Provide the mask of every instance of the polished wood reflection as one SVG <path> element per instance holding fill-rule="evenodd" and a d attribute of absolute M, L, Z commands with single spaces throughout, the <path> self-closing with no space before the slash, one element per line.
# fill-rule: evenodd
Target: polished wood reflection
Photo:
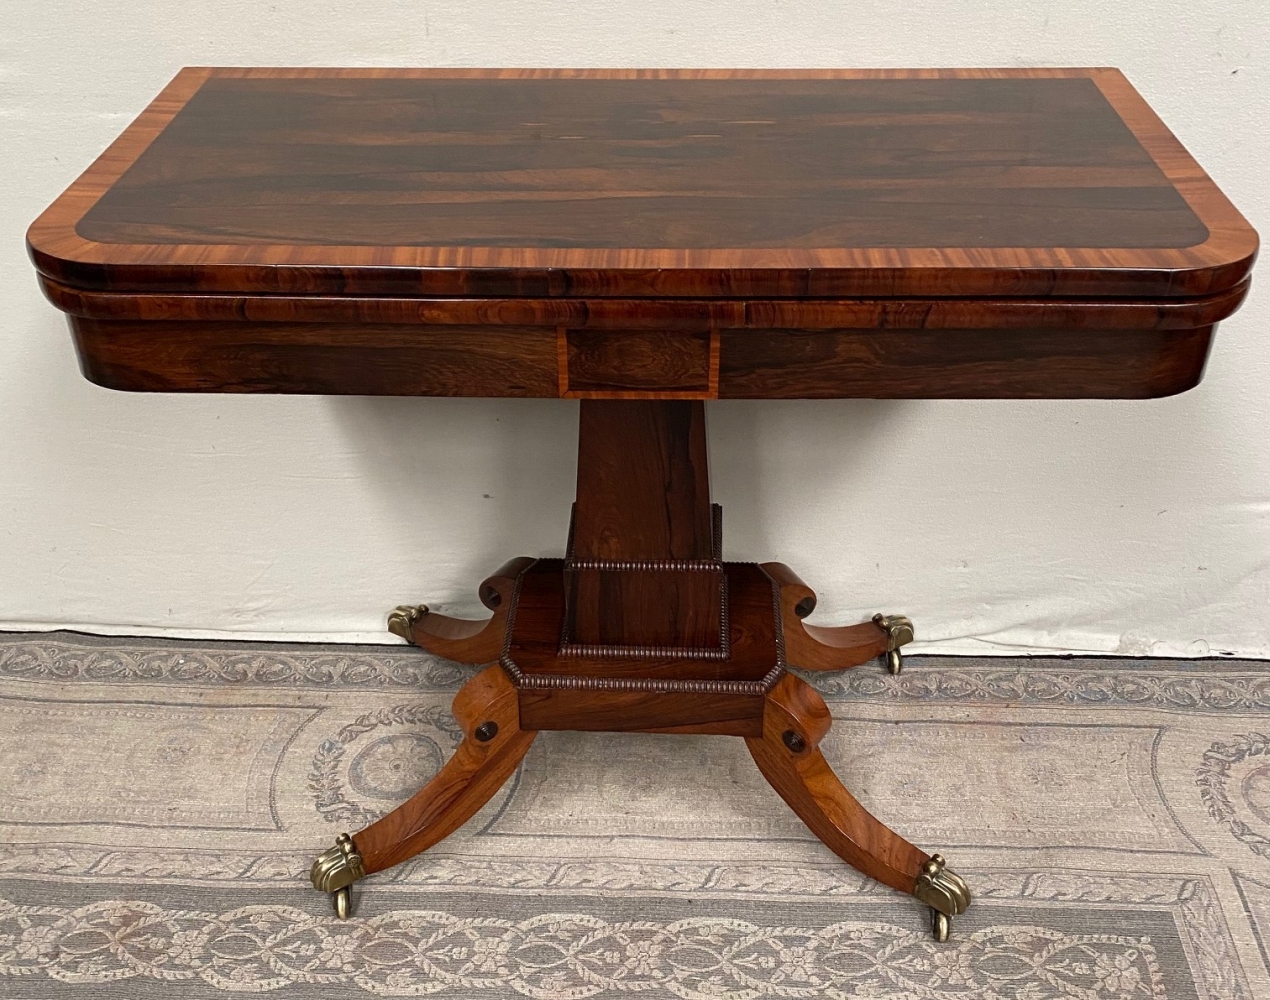
<path fill-rule="evenodd" d="M 1120 73 L 1112 69 L 692 71 L 186 69 L 87 173 L 33 226 L 28 238 L 39 269 L 79 287 L 235 291 L 548 296 L 1203 295 L 1230 287 L 1246 275 L 1256 248 L 1255 234 Z"/>
<path fill-rule="evenodd" d="M 1090 78 L 765 80 L 723 79 L 271 78 L 211 76 L 77 226 L 82 237 L 104 243 L 203 244 L 310 244 L 537 248 L 1010 247 L 1184 248 L 1207 240 L 1207 230 Z"/>

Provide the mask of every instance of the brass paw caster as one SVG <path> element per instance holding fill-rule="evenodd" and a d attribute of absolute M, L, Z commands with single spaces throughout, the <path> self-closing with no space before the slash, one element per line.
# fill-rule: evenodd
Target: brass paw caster
<path fill-rule="evenodd" d="M 390 633 L 397 635 L 409 642 L 413 643 L 413 625 L 429 612 L 428 606 L 424 605 L 411 606 L 401 605 L 390 612 L 387 618 L 387 628 Z"/>
<path fill-rule="evenodd" d="M 953 917 L 965 911 L 971 903 L 971 893 L 965 881 L 949 868 L 940 854 L 933 854 L 924 864 L 915 884 L 913 894 L 930 907 L 932 934 L 936 941 L 942 943 L 948 941 Z"/>
<path fill-rule="evenodd" d="M 910 619 L 900 615 L 884 615 L 879 613 L 873 616 L 872 622 L 887 633 L 887 646 L 884 654 L 888 671 L 893 675 L 901 674 L 902 660 L 901 646 L 913 641 L 914 637 L 914 628 Z"/>
<path fill-rule="evenodd" d="M 329 849 L 316 859 L 311 868 L 310 876 L 312 885 L 320 891 L 331 893 L 336 913 L 340 919 L 347 919 L 352 913 L 350 885 L 366 875 L 362 857 L 357 851 L 350 836 L 344 832 L 337 837 L 335 846 Z"/>

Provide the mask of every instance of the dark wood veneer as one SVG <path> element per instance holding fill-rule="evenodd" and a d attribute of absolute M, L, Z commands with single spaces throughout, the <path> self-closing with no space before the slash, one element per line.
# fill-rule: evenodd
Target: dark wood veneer
<path fill-rule="evenodd" d="M 715 299 L 711 300 L 642 298 L 398 298 L 349 295 L 300 296 L 272 295 L 119 293 L 74 288 L 41 275 L 41 286 L 54 304 L 69 314 L 99 319 L 134 320 L 225 320 L 242 323 L 292 322 L 546 326 L 576 329 L 700 331 L 704 328 L 890 328 L 907 329 L 1037 327 L 1129 329 L 1174 329 L 1214 323 L 1236 311 L 1248 292 L 1248 280 L 1216 294 L 1196 298 L 1116 299 L 1046 297 L 994 298 L 875 298 Z"/>
<path fill-rule="evenodd" d="M 355 79 L 211 77 L 75 227 L 84 239 L 113 244 L 226 245 L 304 245 L 542 249 L 691 249 L 991 247 L 1185 248 L 1203 243 L 1210 234 L 1090 78 L 1017 76 L 997 79 L 620 79 L 384 77 Z"/>
<path fill-rule="evenodd" d="M 1213 327 L 1174 330 L 866 330 L 862 329 L 722 331 L 717 392 L 677 393 L 647 389 L 663 373 L 655 361 L 635 371 L 624 389 L 613 376 L 591 397 L 804 398 L 1149 398 L 1171 395 L 1193 387 L 1201 378 Z M 280 323 L 255 327 L 227 322 L 122 322 L 71 318 L 84 376 L 101 385 L 123 390 L 461 396 L 576 397 L 560 376 L 555 331 L 545 328 L 414 327 L 369 325 L 361 327 Z M 672 368 L 666 385 L 678 386 L 678 368 Z"/>
<path fill-rule="evenodd" d="M 709 329 L 691 330 L 645 330 L 565 329 L 563 333 L 563 355 L 560 360 L 560 395 L 577 398 L 602 397 L 616 392 L 663 398 L 709 398 L 718 394 L 718 333 Z"/>
<path fill-rule="evenodd" d="M 1253 231 L 1118 71 L 1111 69 L 951 70 L 321 70 L 185 69 L 109 150 L 32 226 L 28 239 L 38 269 L 67 285 L 101 289 L 412 295 L 826 297 L 957 295 L 1190 296 L 1219 292 L 1245 277 L 1257 248 Z"/>
<path fill-rule="evenodd" d="M 933 299 L 811 300 L 448 299 L 132 294 L 75 290 L 46 278 L 41 282 L 50 299 L 69 314 L 86 376 L 110 388 L 147 391 L 203 391 L 608 398 L 1043 397 L 1154 397 L 1180 392 L 1199 381 L 1214 324 L 1237 309 L 1247 292 L 1247 282 L 1212 296 L 1191 300 Z"/>

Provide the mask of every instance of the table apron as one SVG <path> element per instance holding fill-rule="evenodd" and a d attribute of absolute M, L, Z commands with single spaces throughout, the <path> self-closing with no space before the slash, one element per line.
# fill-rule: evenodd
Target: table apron
<path fill-rule="evenodd" d="M 800 328 L 649 330 L 601 330 L 535 326 L 432 325 L 93 319 L 69 316 L 84 376 L 100 385 L 121 390 L 172 392 L 232 392 L 557 398 L 1147 398 L 1172 395 L 1192 387 L 1201 379 L 1214 324 L 1158 329 L 1057 327 L 904 329 L 900 328 Z"/>

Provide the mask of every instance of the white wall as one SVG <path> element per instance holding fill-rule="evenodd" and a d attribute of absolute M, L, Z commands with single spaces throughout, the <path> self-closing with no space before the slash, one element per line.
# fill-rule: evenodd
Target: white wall
<path fill-rule="evenodd" d="M 130 395 L 99 389 L 80 378 L 62 316 L 41 298 L 21 243 L 25 228 L 184 64 L 663 66 L 1115 65 L 1122 68 L 1254 224 L 1270 234 L 1270 6 L 1263 0 L 1029 0 L 765 0 L 610 0 L 606 4 L 561 0 L 149 0 L 0 0 L 0 629 L 68 626 L 100 631 L 381 640 L 384 611 L 401 601 L 477 611 L 474 586 L 507 555 L 559 553 L 572 492 L 576 403 L 537 401 Z M 1270 657 L 1270 287 L 1263 278 L 1241 312 L 1221 326 L 1204 383 L 1191 393 L 1158 402 L 730 402 L 709 405 L 715 497 L 724 504 L 728 555 L 790 562 L 821 595 L 820 621 L 853 621 L 876 610 L 910 613 L 928 649 L 942 651 L 1060 650 Z"/>

